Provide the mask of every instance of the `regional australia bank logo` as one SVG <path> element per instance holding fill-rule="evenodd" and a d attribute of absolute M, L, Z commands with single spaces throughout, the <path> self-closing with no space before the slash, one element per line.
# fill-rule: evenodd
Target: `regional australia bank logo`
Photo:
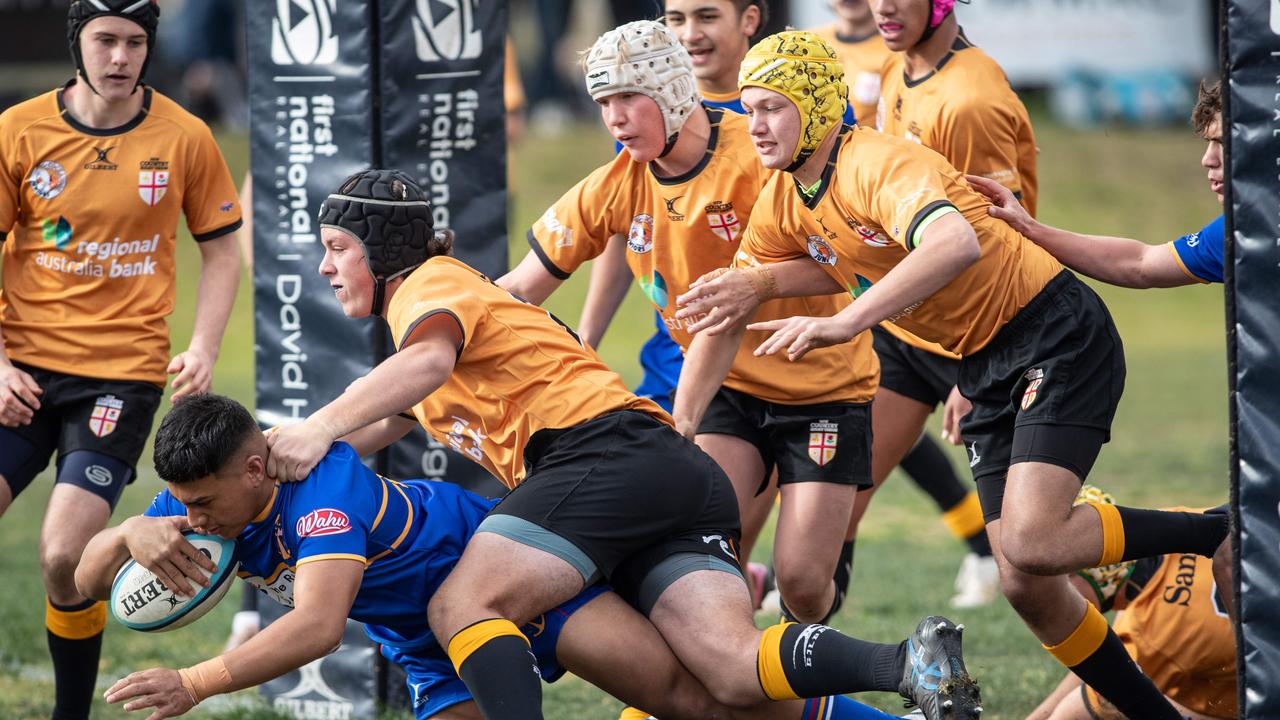
<path fill-rule="evenodd" d="M 483 46 L 481 29 L 477 21 L 476 12 L 479 0 L 415 0 L 415 15 L 412 21 L 417 56 L 421 61 L 426 62 L 476 59 L 481 56 Z"/>
<path fill-rule="evenodd" d="M 337 0 L 276 0 L 276 15 L 272 18 L 271 59 L 276 65 L 306 65 L 335 63 L 338 58 L 338 37 L 334 31 L 333 20 Z"/>

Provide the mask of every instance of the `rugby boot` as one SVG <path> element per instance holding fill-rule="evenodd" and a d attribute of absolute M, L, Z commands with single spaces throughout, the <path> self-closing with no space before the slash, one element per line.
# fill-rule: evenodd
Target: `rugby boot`
<path fill-rule="evenodd" d="M 917 705 L 927 720 L 976 720 L 983 712 L 978 683 L 970 677 L 965 667 L 962 654 L 962 637 L 963 625 L 956 625 L 942 616 L 929 616 L 922 621 L 908 640 L 903 677 L 899 687 L 900 694 L 908 700 L 908 706 Z"/>

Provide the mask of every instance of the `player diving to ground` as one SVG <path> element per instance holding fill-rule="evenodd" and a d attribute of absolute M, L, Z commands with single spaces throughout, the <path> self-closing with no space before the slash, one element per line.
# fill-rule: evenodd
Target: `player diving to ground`
<path fill-rule="evenodd" d="M 832 116 L 801 115 L 802 98 L 824 90 L 832 75 L 807 65 L 834 62 L 832 50 L 810 33 L 786 32 L 764 39 L 750 51 L 739 76 L 757 150 L 767 167 L 786 168 L 795 162 L 806 141 L 817 139 L 815 151 L 791 174 L 774 176 L 758 201 L 777 210 L 755 216 L 742 241 L 743 264 L 759 262 L 772 273 L 778 296 L 847 289 L 858 298 L 837 316 L 763 322 L 749 327 L 775 332 L 756 352 L 799 358 L 812 349 L 847 341 L 885 319 L 960 356 L 959 391 L 974 404 L 962 425 L 1005 595 L 1046 649 L 1104 697 L 1130 716 L 1176 718 L 1178 714 L 1133 662 L 1100 613 L 1070 589 L 1065 572 L 1165 553 L 1213 555 L 1228 532 L 1225 515 L 1148 510 L 1100 504 L 1071 506 L 1107 435 L 1123 387 L 1124 359 L 1119 337 L 1102 300 L 1042 249 L 986 214 L 987 204 L 941 156 L 913 142 L 862 129 L 841 128 Z M 708 314 L 693 330 L 745 322 L 758 302 L 754 290 L 737 269 L 700 285 L 681 299 L 685 316 Z M 865 244 L 858 226 L 890 242 Z"/>
<path fill-rule="evenodd" d="M 678 658 L 721 704 L 746 709 L 768 700 L 825 696 L 869 690 L 897 690 L 924 708 L 929 718 L 972 717 L 977 693 L 962 664 L 959 628 L 943 618 L 929 617 L 901 644 L 863 642 L 818 624 L 788 624 L 757 631 L 736 555 L 738 521 L 732 486 L 712 459 L 674 430 L 670 417 L 650 401 L 635 397 L 567 327 L 536 306 L 523 302 L 448 254 L 452 239 L 433 231 L 430 207 L 418 186 L 402 172 L 373 170 L 354 175 L 326 200 L 320 213 L 325 253 L 320 269 L 349 317 L 385 317 L 398 351 L 305 421 L 272 433 L 268 473 L 277 478 L 303 479 L 336 440 L 345 436 L 362 455 L 402 436 L 417 422 L 435 437 L 481 464 L 512 490 L 489 514 L 428 606 L 428 619 L 486 718 L 541 718 L 541 686 L 528 670 L 527 644 L 518 627 L 603 578 L 629 603 L 646 614 Z"/>

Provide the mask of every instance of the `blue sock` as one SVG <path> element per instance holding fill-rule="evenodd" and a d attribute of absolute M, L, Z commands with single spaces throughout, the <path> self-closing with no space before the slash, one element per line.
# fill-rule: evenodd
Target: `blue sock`
<path fill-rule="evenodd" d="M 847 697 L 838 695 L 819 698 L 812 698 L 805 701 L 803 713 L 800 720 L 878 720 L 891 719 L 896 717 Z"/>

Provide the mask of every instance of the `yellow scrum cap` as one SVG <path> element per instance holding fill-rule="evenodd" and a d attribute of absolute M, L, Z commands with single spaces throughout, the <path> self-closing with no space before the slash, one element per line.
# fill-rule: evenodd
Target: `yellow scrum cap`
<path fill-rule="evenodd" d="M 792 155 L 793 163 L 790 169 L 798 168 L 820 145 L 830 130 L 840 127 L 848 102 L 843 66 L 832 47 L 811 32 L 789 30 L 766 37 L 750 49 L 741 64 L 738 85 L 740 89 L 753 86 L 775 91 L 785 96 L 798 107 L 802 124 L 801 135 Z"/>

